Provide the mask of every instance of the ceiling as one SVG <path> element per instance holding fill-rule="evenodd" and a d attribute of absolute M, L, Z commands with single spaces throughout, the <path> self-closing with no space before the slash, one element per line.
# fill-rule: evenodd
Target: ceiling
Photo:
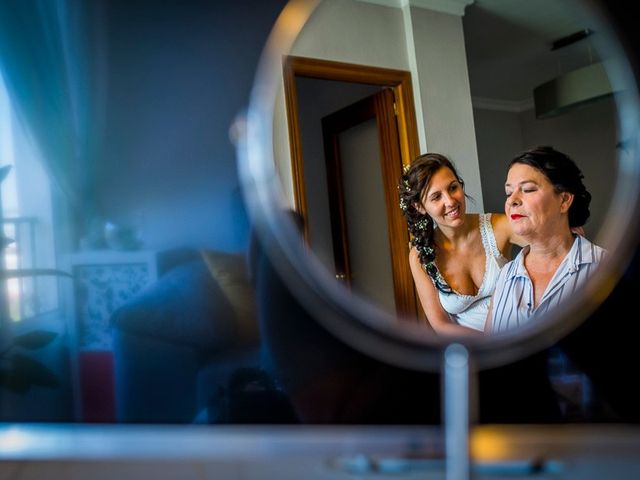
<path fill-rule="evenodd" d="M 576 0 L 477 0 L 465 8 L 463 23 L 472 96 L 475 100 L 516 105 L 531 103 L 533 88 L 562 74 L 596 61 L 601 57 L 595 49 L 603 43 L 602 28 L 597 17 L 585 9 L 584 4 Z M 553 41 L 589 27 L 594 31 L 592 35 L 571 45 L 552 51 L 551 46 Z"/>

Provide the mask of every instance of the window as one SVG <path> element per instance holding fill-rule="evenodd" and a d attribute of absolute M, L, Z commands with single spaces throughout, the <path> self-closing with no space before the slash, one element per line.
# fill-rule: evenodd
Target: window
<path fill-rule="evenodd" d="M 55 277 L 38 274 L 45 268 L 55 268 L 55 256 L 52 205 L 50 183 L 37 149 L 26 133 L 12 108 L 4 82 L 0 75 L 0 167 L 2 174 L 0 184 L 0 218 L 4 240 L 0 245 L 2 269 L 7 271 L 1 290 L 3 310 L 2 315 L 13 321 L 19 321 L 55 310 L 58 306 L 58 281 Z"/>

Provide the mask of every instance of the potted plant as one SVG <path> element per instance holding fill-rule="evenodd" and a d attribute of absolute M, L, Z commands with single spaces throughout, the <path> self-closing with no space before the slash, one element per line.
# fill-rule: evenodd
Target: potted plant
<path fill-rule="evenodd" d="M 56 338 L 57 333 L 41 330 L 35 330 L 24 334 L 13 337 L 9 343 L 3 347 L 0 353 L 0 386 L 5 388 L 15 393 L 25 393 L 33 386 L 39 386 L 49 388 L 55 388 L 59 386 L 58 376 L 46 366 L 33 358 L 27 352 L 38 350 L 50 344 Z"/>

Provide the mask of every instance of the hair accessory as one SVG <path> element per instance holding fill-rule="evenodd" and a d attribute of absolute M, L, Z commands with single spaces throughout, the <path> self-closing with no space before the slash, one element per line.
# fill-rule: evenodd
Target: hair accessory
<path fill-rule="evenodd" d="M 415 227 L 420 230 L 425 230 L 428 228 L 430 220 L 428 216 L 425 215 L 422 219 L 418 220 L 415 224 Z"/>

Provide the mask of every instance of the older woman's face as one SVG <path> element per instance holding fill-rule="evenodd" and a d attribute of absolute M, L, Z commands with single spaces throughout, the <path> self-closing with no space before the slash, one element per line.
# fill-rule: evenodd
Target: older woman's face
<path fill-rule="evenodd" d="M 568 219 L 568 211 L 574 196 L 568 193 L 557 193 L 548 178 L 540 171 L 528 165 L 516 163 L 509 169 L 505 189 L 506 196 L 505 211 L 515 233 L 527 239 L 540 238 L 555 234 L 562 233 L 569 230 Z"/>

